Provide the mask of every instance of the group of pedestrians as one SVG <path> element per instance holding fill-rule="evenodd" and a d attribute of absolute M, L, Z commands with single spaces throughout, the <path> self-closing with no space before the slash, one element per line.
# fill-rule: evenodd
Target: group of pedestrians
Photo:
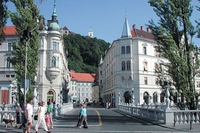
<path fill-rule="evenodd" d="M 45 103 L 43 101 L 39 103 L 39 106 L 37 110 L 36 114 L 33 114 L 33 108 L 32 103 L 33 105 L 33 100 L 32 98 L 28 101 L 25 111 L 25 116 L 27 121 L 27 125 L 24 132 L 26 133 L 30 133 L 30 130 L 33 124 L 33 115 L 37 115 L 37 120 L 35 125 L 35 129 L 36 133 L 38 133 L 38 129 L 41 123 L 42 125 L 42 126 L 47 133 L 50 132 L 50 128 L 53 128 L 53 123 L 52 116 L 53 108 L 50 104 L 49 102 L 47 108 L 45 107 Z"/>

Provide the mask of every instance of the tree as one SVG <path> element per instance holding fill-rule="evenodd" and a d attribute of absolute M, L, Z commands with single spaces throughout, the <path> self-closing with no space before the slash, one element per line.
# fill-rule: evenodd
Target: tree
<path fill-rule="evenodd" d="M 5 26 L 7 21 L 8 15 L 7 9 L 6 2 L 8 2 L 8 0 L 1 0 L 0 5 L 0 41 L 4 40 L 4 28 Z"/>
<path fill-rule="evenodd" d="M 196 20 L 197 26 L 197 30 L 198 34 L 197 37 L 200 38 L 200 22 Z M 200 11 L 200 7 L 198 6 L 196 6 L 197 10 Z M 200 3 L 200 0 L 198 0 L 199 1 Z"/>
<path fill-rule="evenodd" d="M 105 41 L 95 38 L 91 38 L 82 36 L 78 34 L 71 34 L 69 35 L 64 35 L 64 39 L 65 49 L 69 52 L 68 57 L 68 64 L 69 69 L 73 70 L 77 72 L 84 72 L 91 73 L 95 73 L 97 70 L 101 55 L 104 55 L 105 50 L 107 50 L 110 44 L 105 42 Z"/>
<path fill-rule="evenodd" d="M 18 82 L 18 87 L 20 93 L 20 91 L 21 79 L 24 77 L 25 73 L 25 59 L 26 43 L 28 44 L 27 59 L 27 78 L 31 79 L 31 83 L 32 83 L 36 74 L 36 69 L 38 65 L 39 57 L 39 52 L 38 54 L 39 48 L 39 32 L 36 19 L 39 18 L 39 20 L 41 20 L 41 16 L 39 15 L 39 11 L 33 0 L 11 0 L 9 1 L 13 2 L 17 10 L 17 12 L 13 12 L 9 11 L 12 23 L 16 26 L 16 29 L 19 35 L 21 35 L 19 38 L 18 43 L 17 43 L 13 46 L 13 50 L 12 54 L 15 56 L 11 59 L 11 61 L 14 66 L 16 74 L 16 78 Z M 28 100 L 32 95 L 33 89 L 29 89 L 28 93 L 26 94 Z M 21 92 L 21 99 L 23 94 Z M 22 101 L 24 100 L 19 100 Z"/>
<path fill-rule="evenodd" d="M 152 6 L 155 12 L 159 18 L 159 23 L 158 21 L 157 26 L 152 19 L 151 21 L 150 19 L 148 27 L 152 29 L 153 36 L 154 34 L 156 41 L 157 39 L 158 46 L 156 46 L 157 51 L 161 53 L 162 56 L 168 60 L 168 62 L 160 62 L 161 69 L 157 73 L 160 80 L 162 80 L 166 75 L 170 76 L 172 80 L 176 90 L 177 95 L 181 95 L 186 99 L 182 99 L 182 102 L 186 101 L 186 106 L 187 104 L 189 109 L 195 109 L 198 102 L 198 95 L 195 91 L 195 83 L 194 79 L 196 74 L 198 73 L 199 63 L 198 54 L 199 54 L 197 49 L 192 42 L 192 38 L 196 32 L 190 21 L 190 17 L 194 8 L 190 4 L 191 0 L 177 0 L 179 1 L 171 0 L 149 0 L 150 6 Z M 174 96 L 175 93 L 171 92 Z M 163 86 L 162 82 L 160 82 Z"/>

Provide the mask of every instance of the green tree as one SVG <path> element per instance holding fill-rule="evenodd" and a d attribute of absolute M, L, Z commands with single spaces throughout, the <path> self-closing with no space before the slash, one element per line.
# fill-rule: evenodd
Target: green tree
<path fill-rule="evenodd" d="M 161 62 L 160 65 L 162 69 L 159 69 L 162 71 L 157 71 L 158 76 L 161 80 L 167 75 L 171 77 L 172 79 L 178 95 L 182 95 L 185 99 L 181 101 L 186 101 L 186 105 L 188 105 L 189 109 L 195 109 L 198 102 L 198 95 L 195 91 L 195 84 L 194 77 L 198 72 L 199 64 L 198 53 L 197 49 L 192 42 L 192 38 L 195 34 L 195 30 L 190 21 L 190 17 L 194 8 L 191 5 L 191 0 L 150 0 L 148 1 L 153 8 L 155 12 L 159 18 L 159 21 L 156 25 L 153 20 L 149 21 L 149 28 L 151 28 L 154 36 L 158 43 L 158 46 L 156 47 L 157 51 L 161 53 L 161 55 L 169 61 L 168 63 L 164 62 Z"/>
<path fill-rule="evenodd" d="M 94 73 L 98 70 L 98 66 L 101 56 L 103 56 L 105 51 L 106 50 L 107 50 L 110 44 L 105 42 L 105 41 L 100 39 L 94 38 L 85 37 L 78 34 L 71 34 L 69 35 L 64 35 L 64 40 L 65 48 L 68 52 L 68 66 L 70 70 L 74 70 L 76 72 L 81 72 Z"/>
<path fill-rule="evenodd" d="M 39 48 L 39 32 L 37 24 L 37 18 L 41 19 L 41 16 L 39 15 L 39 11 L 33 0 L 11 0 L 9 1 L 13 2 L 17 10 L 17 12 L 13 12 L 9 11 L 12 23 L 16 26 L 16 29 L 19 35 L 21 35 L 18 42 L 13 47 L 13 54 L 14 56 L 11 61 L 13 64 L 16 71 L 16 78 L 18 82 L 18 88 L 20 93 L 21 79 L 24 78 L 25 72 L 25 62 L 26 44 L 26 42 L 28 47 L 27 56 L 27 78 L 31 79 L 31 83 L 32 83 L 36 74 L 36 69 L 38 65 L 39 56 L 38 58 L 39 52 L 38 54 Z M 30 88 L 26 96 L 28 100 L 32 96 L 33 88 Z M 23 95 L 21 92 L 20 99 L 21 97 L 20 102 L 24 101 L 22 100 Z"/>
<path fill-rule="evenodd" d="M 1 0 L 0 3 L 0 41 L 4 40 L 4 28 L 6 24 L 8 16 L 7 7 L 6 2 L 7 4 L 8 0 Z"/>

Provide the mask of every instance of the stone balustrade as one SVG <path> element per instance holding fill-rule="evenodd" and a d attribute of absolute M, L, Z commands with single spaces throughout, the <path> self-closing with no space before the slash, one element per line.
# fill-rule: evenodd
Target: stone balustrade
<path fill-rule="evenodd" d="M 192 127 L 192 123 L 199 123 L 200 121 L 200 110 L 180 110 L 174 106 L 173 106 L 169 108 L 165 105 L 166 106 L 160 105 L 149 106 L 147 105 L 136 105 L 138 106 L 131 104 L 121 103 L 118 105 L 118 109 L 121 111 L 123 111 L 134 115 L 155 121 L 161 123 L 167 124 L 171 124 L 175 126 L 177 124 L 181 124 L 190 123 L 190 127 Z M 171 109 L 172 108 L 174 109 Z"/>

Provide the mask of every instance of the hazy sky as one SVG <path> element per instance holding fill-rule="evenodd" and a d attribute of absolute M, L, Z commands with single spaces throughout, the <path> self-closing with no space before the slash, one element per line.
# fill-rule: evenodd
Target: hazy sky
<path fill-rule="evenodd" d="M 60 28 L 65 26 L 71 31 L 80 34 L 84 36 L 88 35 L 88 30 L 91 29 L 94 31 L 94 37 L 104 40 L 111 43 L 115 40 L 119 39 L 121 37 L 123 25 L 125 20 L 125 15 L 127 14 L 128 21 L 131 29 L 133 24 L 136 24 L 137 29 L 141 29 L 139 28 L 146 25 L 151 18 L 156 22 L 158 18 L 153 10 L 153 8 L 149 6 L 148 0 L 56 0 L 56 8 L 57 18 L 59 22 Z M 54 0 L 43 0 L 42 4 L 40 4 L 40 0 L 35 0 L 41 12 L 44 16 L 46 20 L 50 20 L 53 12 L 53 6 Z M 191 20 L 196 27 L 195 19 L 196 20 L 200 19 L 200 12 L 197 11 L 195 7 L 192 15 Z M 200 46 L 200 39 L 194 37 L 193 41 L 195 44 Z M 200 6 L 199 0 L 192 0 L 192 4 Z M 9 9 L 14 9 L 14 6 L 8 3 Z M 13 25 L 9 21 L 7 25 Z"/>

